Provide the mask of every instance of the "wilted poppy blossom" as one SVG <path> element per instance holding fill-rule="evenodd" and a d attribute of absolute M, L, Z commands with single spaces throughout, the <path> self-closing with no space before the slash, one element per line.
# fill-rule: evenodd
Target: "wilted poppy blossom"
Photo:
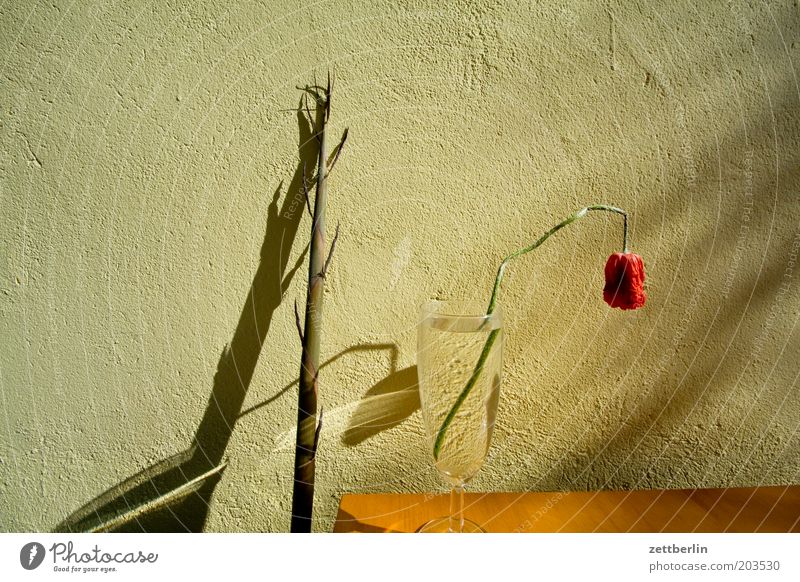
<path fill-rule="evenodd" d="M 610 306 L 625 310 L 641 308 L 645 303 L 646 297 L 644 290 L 644 283 L 645 277 L 643 260 L 639 255 L 632 253 L 614 253 L 609 258 L 605 267 L 605 285 L 603 293 L 604 299 Z"/>

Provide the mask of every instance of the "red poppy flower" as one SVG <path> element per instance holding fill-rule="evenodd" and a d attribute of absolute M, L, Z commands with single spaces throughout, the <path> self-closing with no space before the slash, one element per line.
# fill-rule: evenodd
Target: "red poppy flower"
<path fill-rule="evenodd" d="M 645 303 L 646 297 L 644 291 L 644 281 L 645 277 L 643 260 L 639 255 L 632 253 L 614 253 L 609 258 L 605 267 L 605 285 L 603 293 L 604 299 L 610 306 L 625 310 L 641 308 Z"/>

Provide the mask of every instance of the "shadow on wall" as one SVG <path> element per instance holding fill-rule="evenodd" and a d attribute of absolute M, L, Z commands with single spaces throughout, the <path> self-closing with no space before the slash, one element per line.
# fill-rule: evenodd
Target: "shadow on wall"
<path fill-rule="evenodd" d="M 305 206 L 301 186 L 304 166 L 312 166 L 317 156 L 316 143 L 302 109 L 298 110 L 300 160 L 279 212 L 278 208 L 281 186 L 275 191 L 269 210 L 266 231 L 261 251 L 261 260 L 242 310 L 233 338 L 220 357 L 210 399 L 191 446 L 185 451 L 163 460 L 119 483 L 77 510 L 56 526 L 55 531 L 199 532 L 204 529 L 212 493 L 225 468 L 225 453 L 236 423 L 242 417 L 266 407 L 297 385 L 298 381 L 290 383 L 268 399 L 243 411 L 242 407 L 274 313 L 281 303 L 282 297 L 305 258 L 308 246 L 287 273 L 288 259 Z M 420 408 L 416 366 L 397 370 L 398 348 L 392 343 L 358 345 L 344 350 L 325 362 L 320 369 L 328 366 L 348 354 L 378 351 L 390 351 L 390 370 L 388 376 L 370 388 L 356 406 L 341 440 L 346 446 L 354 446 L 379 432 L 398 425 Z"/>
<path fill-rule="evenodd" d="M 341 442 L 347 446 L 355 446 L 382 431 L 390 429 L 398 425 L 420 408 L 416 365 L 397 370 L 398 347 L 393 343 L 360 344 L 346 349 L 325 361 L 320 367 L 320 371 L 347 355 L 366 352 L 390 351 L 390 367 L 389 374 L 370 388 L 358 403 L 349 419 L 348 426 L 342 435 Z M 243 411 L 239 418 L 257 411 L 275 401 L 300 382 L 296 379 L 270 398 Z M 296 427 L 289 432 L 294 434 Z"/>
<path fill-rule="evenodd" d="M 609 424 L 602 438 L 575 444 L 561 453 L 563 460 L 542 471 L 542 477 L 532 481 L 523 476 L 511 487 L 527 490 L 553 490 L 557 489 L 586 490 L 659 488 L 748 486 L 756 484 L 752 474 L 771 482 L 787 480 L 772 477 L 779 468 L 776 457 L 754 455 L 765 443 L 767 426 L 749 434 L 745 424 L 753 410 L 748 410 L 738 426 L 723 425 L 726 408 L 750 391 L 757 396 L 769 384 L 771 372 L 756 382 L 740 382 L 752 363 L 765 358 L 760 347 L 768 341 L 780 303 L 791 246 L 774 236 L 772 218 L 796 214 L 791 198 L 778 190 L 779 184 L 796 184 L 800 176 L 797 168 L 784 163 L 772 166 L 765 163 L 752 169 L 749 183 L 738 174 L 724 168 L 740 168 L 744 153 L 724 144 L 743 144 L 747 151 L 777 158 L 781 152 L 769 148 L 777 134 L 772 117 L 796 107 L 798 96 L 791 88 L 772 98 L 773 111 L 764 111 L 761 117 L 748 118 L 742 135 L 727 135 L 697 152 L 696 159 L 698 192 L 707 183 L 720 190 L 718 197 L 695 195 L 693 212 L 717 217 L 708 231 L 694 230 L 682 250 L 681 271 L 664 276 L 663 291 L 682 294 L 687 300 L 679 305 L 682 326 L 665 333 L 665 350 L 648 383 L 641 388 L 637 400 L 622 419 L 614 417 L 609 409 L 599 411 L 597 420 Z M 722 214 L 714 206 L 721 200 L 723 184 L 730 190 L 745 189 L 741 199 L 752 196 L 753 213 L 737 210 Z M 647 438 L 657 441 L 659 453 L 645 463 L 635 462 L 643 449 L 655 448 Z M 667 208 L 666 222 L 679 221 L 678 208 Z M 790 398 L 795 385 L 771 388 Z M 663 212 L 652 203 L 639 210 L 640 214 Z M 716 310 L 697 310 L 703 302 L 717 302 Z M 790 360 L 793 356 L 788 352 L 771 363 Z M 719 257 L 727 258 L 726 252 L 734 258 L 720 266 Z M 696 268 L 688 282 L 680 277 Z M 780 424 L 779 409 L 771 423 Z M 686 338 L 702 339 L 699 347 Z M 736 349 L 750 349 L 743 358 Z M 744 269 L 749 259 L 756 268 Z M 759 323 L 747 327 L 746 321 Z"/>
<path fill-rule="evenodd" d="M 378 433 L 397 426 L 420 408 L 420 402 L 416 366 L 411 366 L 391 374 L 370 388 L 358 404 L 351 417 L 348 427 L 342 435 L 342 443 L 348 446 L 355 446 Z"/>
<path fill-rule="evenodd" d="M 751 407 L 732 426 L 725 410 L 743 398 L 757 400 L 781 360 L 788 362 L 799 351 L 787 340 L 787 354 L 772 355 L 761 350 L 773 331 L 775 310 L 781 308 L 789 315 L 788 305 L 781 305 L 780 293 L 790 254 L 789 240 L 775 237 L 773 218 L 792 215 L 792 199 L 779 191 L 779 184 L 797 184 L 798 169 L 787 164 L 771 165 L 781 154 L 771 143 L 776 132 L 773 119 L 776 111 L 790 111 L 797 105 L 798 94 L 790 89 L 772 96 L 773 110 L 747 120 L 747 127 L 741 136 L 731 135 L 726 143 L 734 144 L 741 139 L 750 150 L 774 158 L 753 169 L 750 182 L 744 181 L 744 195 L 751 196 L 754 210 L 749 215 L 745 196 L 742 210 L 719 218 L 715 224 L 714 241 L 709 250 L 708 238 L 697 236 L 686 245 L 687 264 L 706 265 L 685 293 L 688 298 L 683 328 L 671 331 L 673 356 L 655 371 L 655 379 L 632 413 L 602 445 L 601 458 L 591 461 L 582 472 L 587 488 L 606 488 L 611 480 L 629 488 L 658 487 L 729 487 L 771 483 L 776 466 L 773 457 L 753 455 L 764 443 L 768 426 L 754 425 L 755 431 L 748 435 L 747 421 L 756 422 Z M 659 454 L 643 467 L 630 462 L 646 443 L 646 436 L 670 435 L 660 447 Z M 716 158 L 718 166 L 734 167 L 743 155 L 732 148 L 717 150 L 710 146 L 697 157 Z M 693 294 L 717 303 L 715 311 L 690 312 Z M 722 269 L 709 266 L 720 251 L 715 249 L 733 249 L 733 260 Z M 712 165 L 707 174 L 700 172 L 698 183 L 722 183 L 726 176 Z M 786 386 L 772 388 L 789 399 L 795 388 Z M 759 371 L 755 381 L 743 379 L 748 371 Z M 684 338 L 700 339 L 700 348 L 684 342 Z M 605 468 L 591 476 L 594 463 Z M 686 475 L 700 480 L 688 484 Z M 698 414 L 708 405 L 709 413 Z M 771 421 L 776 423 L 779 408 Z"/>
<path fill-rule="evenodd" d="M 260 262 L 244 304 L 232 340 L 220 356 L 211 394 L 206 410 L 196 432 L 192 446 L 185 451 L 162 461 L 119 483 L 73 513 L 55 527 L 55 531 L 202 531 L 208 514 L 210 497 L 223 472 L 225 452 L 238 419 L 275 311 L 281 303 L 282 297 L 305 258 L 307 248 L 287 273 L 289 257 L 305 207 L 305 202 L 301 187 L 304 166 L 313 167 L 317 156 L 317 141 L 300 105 L 297 110 L 299 134 L 298 163 L 280 210 L 278 206 L 282 183 L 276 190 L 269 208 L 265 235 L 260 254 Z"/>

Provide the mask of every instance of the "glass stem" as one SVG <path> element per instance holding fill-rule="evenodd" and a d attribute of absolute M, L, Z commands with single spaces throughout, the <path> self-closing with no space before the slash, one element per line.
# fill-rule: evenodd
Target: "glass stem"
<path fill-rule="evenodd" d="M 455 533 L 463 533 L 464 527 L 464 485 L 458 485 L 451 488 L 450 499 L 449 526 L 448 531 Z"/>

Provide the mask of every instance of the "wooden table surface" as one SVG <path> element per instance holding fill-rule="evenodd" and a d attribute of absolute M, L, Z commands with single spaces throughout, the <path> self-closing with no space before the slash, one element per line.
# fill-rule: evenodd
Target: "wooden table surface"
<path fill-rule="evenodd" d="M 579 492 L 493 493 L 466 493 L 465 515 L 490 532 L 800 532 L 800 485 L 748 488 Z M 360 494 L 342 496 L 334 532 L 412 532 L 428 520 L 448 514 L 449 495 L 403 494 Z"/>

